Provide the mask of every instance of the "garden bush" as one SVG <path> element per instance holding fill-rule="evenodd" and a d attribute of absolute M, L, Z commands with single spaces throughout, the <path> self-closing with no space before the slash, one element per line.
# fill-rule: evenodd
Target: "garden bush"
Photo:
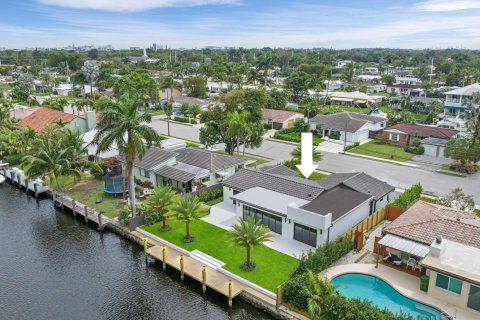
<path fill-rule="evenodd" d="M 300 142 L 301 142 L 301 136 L 295 133 L 291 134 L 282 134 L 277 131 L 274 136 L 275 139 L 282 140 L 299 143 Z"/>
<path fill-rule="evenodd" d="M 346 146 L 346 148 L 344 149 L 349 150 L 359 146 L 360 144 L 358 141 L 353 144 Z"/>
<path fill-rule="evenodd" d="M 339 140 L 340 138 L 340 133 L 332 133 L 328 135 L 329 138 L 335 140 Z"/>
<path fill-rule="evenodd" d="M 161 215 L 155 212 L 153 212 L 145 216 L 144 223 L 146 225 L 152 225 L 160 221 L 161 221 Z"/>
<path fill-rule="evenodd" d="M 193 124 L 197 124 L 197 120 L 192 118 L 191 120 L 190 118 L 190 123 Z"/>
<path fill-rule="evenodd" d="M 470 163 L 466 163 L 462 164 L 460 161 L 456 161 L 452 163 L 449 166 L 450 169 L 456 172 L 464 173 L 468 174 L 472 174 L 478 171 L 479 170 L 479 166 L 476 164 Z"/>
<path fill-rule="evenodd" d="M 404 146 L 404 151 L 405 151 L 409 153 L 420 155 L 424 154 L 425 150 L 426 149 L 422 146 L 406 146 L 405 148 Z"/>
<path fill-rule="evenodd" d="M 219 188 L 212 191 L 203 192 L 199 194 L 198 195 L 198 199 L 203 202 L 207 202 L 221 197 L 223 196 L 223 188 Z"/>
<path fill-rule="evenodd" d="M 90 174 L 94 176 L 95 178 L 100 179 L 103 177 L 104 173 L 104 169 L 103 169 L 105 165 L 103 161 L 99 161 L 97 162 L 93 162 L 89 164 L 89 168 Z"/>
<path fill-rule="evenodd" d="M 339 238 L 334 241 L 319 247 L 314 250 L 310 251 L 305 255 L 303 255 L 297 268 L 293 273 L 293 275 L 296 275 L 304 273 L 308 270 L 310 270 L 315 273 L 319 273 L 328 267 L 333 263 L 342 257 L 353 249 L 353 240 L 349 237 L 344 238 Z"/>
<path fill-rule="evenodd" d="M 190 119 L 185 117 L 175 116 L 174 119 L 174 121 L 185 123 L 190 123 Z"/>
<path fill-rule="evenodd" d="M 397 207 L 403 208 L 406 209 L 419 199 L 423 190 L 423 188 L 420 183 L 417 183 L 410 188 L 405 190 L 392 204 Z"/>
<path fill-rule="evenodd" d="M 130 209 L 126 204 L 122 209 L 118 218 L 119 222 L 125 225 L 129 222 L 130 218 Z"/>
<path fill-rule="evenodd" d="M 13 155 L 8 155 L 3 157 L 3 162 L 9 163 L 9 165 L 14 166 L 20 164 L 22 161 L 23 155 L 21 154 L 11 154 Z"/>
<path fill-rule="evenodd" d="M 263 126 L 265 130 L 269 130 L 272 129 L 272 124 L 270 123 L 264 123 Z"/>

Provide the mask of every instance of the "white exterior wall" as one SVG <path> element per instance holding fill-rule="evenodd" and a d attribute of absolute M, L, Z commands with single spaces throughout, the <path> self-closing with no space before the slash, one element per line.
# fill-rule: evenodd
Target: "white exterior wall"
<path fill-rule="evenodd" d="M 233 200 L 229 199 L 233 196 L 233 189 L 225 186 L 223 186 L 223 197 L 224 201 L 229 202 L 227 203 L 233 204 Z"/>
<path fill-rule="evenodd" d="M 386 126 L 387 119 L 384 119 L 386 120 L 381 122 L 375 123 L 368 123 L 368 129 L 372 131 L 376 131 L 382 129 L 384 129 Z"/>
<path fill-rule="evenodd" d="M 366 219 L 369 215 L 370 205 L 369 207 L 370 199 L 369 199 L 347 214 L 344 215 L 340 218 L 335 221 L 332 221 L 333 225 L 330 230 L 330 235 L 329 242 L 333 241 L 351 229 L 362 220 Z"/>
<path fill-rule="evenodd" d="M 426 270 L 430 272 L 429 273 L 430 279 L 429 280 L 428 295 L 432 297 L 451 304 L 474 311 L 473 309 L 467 308 L 468 297 L 470 289 L 470 282 L 463 281 L 461 293 L 460 295 L 455 293 L 436 286 L 437 272 L 432 270 Z M 444 275 L 448 276 L 447 274 Z M 479 317 L 480 319 L 480 312 Z"/>
<path fill-rule="evenodd" d="M 361 130 L 363 131 L 358 131 L 354 133 L 347 132 L 347 140 L 346 138 L 347 143 L 361 142 L 366 140 L 368 139 L 369 131 L 367 130 Z M 340 132 L 340 137 L 339 141 L 345 141 L 345 132 L 343 131 Z"/>

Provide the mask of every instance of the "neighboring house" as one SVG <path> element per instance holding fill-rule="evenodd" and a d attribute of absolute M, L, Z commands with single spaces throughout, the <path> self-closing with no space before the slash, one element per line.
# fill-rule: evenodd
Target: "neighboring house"
<path fill-rule="evenodd" d="M 328 93 L 332 105 L 347 106 L 363 106 L 367 107 L 379 105 L 383 100 L 384 96 L 371 96 L 365 93 L 357 91 L 352 92 L 330 92 Z"/>
<path fill-rule="evenodd" d="M 425 155 L 438 158 L 445 158 L 444 152 L 448 139 L 436 138 L 431 137 L 421 140 L 421 144 L 424 148 L 425 150 L 424 155 Z"/>
<path fill-rule="evenodd" d="M 56 86 L 54 90 L 56 91 L 59 96 L 72 96 L 73 94 L 73 84 L 67 83 L 62 83 L 57 86 Z"/>
<path fill-rule="evenodd" d="M 420 79 L 413 77 L 396 77 L 395 82 L 395 84 L 400 85 L 421 85 L 422 81 Z"/>
<path fill-rule="evenodd" d="M 386 142 L 392 144 L 405 146 L 410 145 L 415 137 L 418 137 L 419 139 L 432 138 L 448 139 L 457 137 L 459 132 L 460 131 L 430 126 L 413 124 L 397 124 L 384 129 L 382 132 L 386 134 L 387 138 Z"/>
<path fill-rule="evenodd" d="M 18 127 L 31 127 L 38 133 L 42 132 L 44 127 L 50 124 L 56 123 L 61 124 L 63 128 L 68 128 L 78 130 L 82 134 L 96 127 L 96 116 L 94 111 L 86 111 L 84 116 L 79 116 L 47 108 L 39 107 L 18 122 Z"/>
<path fill-rule="evenodd" d="M 263 108 L 262 113 L 263 119 L 265 124 L 271 124 L 273 129 L 282 129 L 292 127 L 295 120 L 300 119 L 304 119 L 304 114 L 294 112 L 281 110 L 271 109 L 267 109 Z"/>
<path fill-rule="evenodd" d="M 168 150 L 154 147 L 147 150 L 141 161 L 137 159 L 134 164 L 134 177 L 143 181 L 147 180 L 151 182 L 153 186 L 169 185 L 178 192 L 187 193 L 196 191 L 201 188 L 211 186 L 234 174 L 240 168 L 242 168 L 253 161 L 248 159 L 205 150 L 197 148 L 187 148 L 175 150 Z"/>
<path fill-rule="evenodd" d="M 413 107 L 417 103 L 421 103 L 419 107 L 418 108 L 418 112 L 427 113 L 430 111 L 430 106 L 431 108 L 432 103 L 436 103 L 441 107 L 443 106 L 443 102 L 441 99 L 424 97 L 420 97 L 412 97 L 410 98 L 410 102 Z M 398 97 L 390 97 L 389 100 L 389 104 L 392 108 L 397 109 L 401 109 L 402 105 L 402 99 Z"/>
<path fill-rule="evenodd" d="M 323 83 L 327 91 L 328 90 L 334 90 L 343 88 L 343 81 L 339 80 L 325 80 Z"/>
<path fill-rule="evenodd" d="M 338 61 L 337 62 L 337 69 L 342 69 L 344 68 L 349 64 L 353 62 L 350 60 L 340 60 Z"/>
<path fill-rule="evenodd" d="M 390 224 L 383 229 L 383 237 L 378 243 L 380 247 L 386 248 L 388 252 L 400 258 L 404 264 L 410 262 L 421 266 L 421 272 L 429 276 L 428 295 L 473 312 L 480 312 L 480 220 L 475 214 L 421 201 L 418 201 Z"/>
<path fill-rule="evenodd" d="M 444 94 L 446 95 L 444 106 L 444 111 L 445 115 L 452 117 L 458 117 L 465 109 L 465 100 L 471 97 L 474 92 L 480 92 L 480 83 L 477 83 L 448 91 Z"/>
<path fill-rule="evenodd" d="M 263 223 L 273 232 L 288 240 L 295 240 L 313 247 L 319 246 L 334 240 L 345 233 L 372 213 L 373 203 L 378 203 L 378 209 L 388 201 L 389 195 L 395 188 L 362 173 L 356 174 L 333 174 L 324 183 L 297 177 L 292 170 L 276 166 L 271 166 L 265 169 L 242 169 L 223 181 L 224 195 L 224 202 L 218 205 L 227 209 L 238 218 L 252 216 Z"/>
<path fill-rule="evenodd" d="M 335 135 L 339 135 L 341 141 L 345 141 L 345 133 L 346 135 L 346 143 L 362 142 L 368 139 L 370 131 L 375 132 L 380 130 L 386 127 L 387 119 L 381 117 L 365 115 L 365 114 L 349 112 L 341 112 L 328 115 L 318 115 L 310 120 L 311 129 L 313 130 L 320 126 L 323 136 Z"/>
<path fill-rule="evenodd" d="M 401 96 L 419 96 L 423 94 L 423 90 L 421 86 L 420 85 L 408 84 L 393 84 L 395 85 L 391 85 L 387 86 L 387 92 L 397 94 Z"/>
<path fill-rule="evenodd" d="M 207 109 L 207 101 L 205 100 L 193 97 L 183 96 L 178 96 L 173 98 L 175 102 L 172 105 L 173 112 L 178 115 L 181 106 L 183 103 L 187 103 L 190 105 L 199 105 L 203 111 Z"/>

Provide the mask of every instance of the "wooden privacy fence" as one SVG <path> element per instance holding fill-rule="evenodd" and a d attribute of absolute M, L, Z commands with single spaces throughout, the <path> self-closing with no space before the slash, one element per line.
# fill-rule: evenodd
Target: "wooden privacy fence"
<path fill-rule="evenodd" d="M 406 209 L 396 207 L 391 205 L 388 205 L 378 210 L 368 217 L 360 222 L 347 232 L 343 235 L 346 237 L 354 238 L 356 231 L 362 233 L 367 233 L 375 227 L 380 223 L 386 220 L 392 221 L 398 218 Z"/>

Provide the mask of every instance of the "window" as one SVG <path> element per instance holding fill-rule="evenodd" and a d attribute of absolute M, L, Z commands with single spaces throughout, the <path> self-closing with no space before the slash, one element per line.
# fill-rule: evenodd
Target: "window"
<path fill-rule="evenodd" d="M 294 240 L 296 240 L 316 248 L 317 240 L 317 230 L 300 224 L 294 223 Z"/>
<path fill-rule="evenodd" d="M 244 205 L 243 208 L 243 217 L 246 218 L 250 216 L 254 216 L 257 222 L 259 221 L 266 226 L 273 232 L 280 234 L 282 234 L 282 218 L 278 216 L 269 213 Z"/>
<path fill-rule="evenodd" d="M 480 311 L 480 287 L 474 286 L 475 285 L 470 285 L 470 290 L 468 298 L 467 307 L 468 307 L 475 310 Z"/>
<path fill-rule="evenodd" d="M 395 141 L 399 141 L 399 135 L 397 134 L 392 134 L 394 133 L 390 134 L 390 140 Z"/>
<path fill-rule="evenodd" d="M 150 171 L 140 168 L 140 176 L 147 178 L 150 178 Z"/>
<path fill-rule="evenodd" d="M 457 294 L 461 294 L 462 285 L 463 283 L 462 281 L 452 277 L 449 277 L 445 275 L 438 273 L 437 272 L 436 285 L 436 286 L 443 289 L 448 290 Z"/>
<path fill-rule="evenodd" d="M 201 182 L 203 183 L 211 181 L 210 180 L 210 176 L 206 176 L 208 177 L 201 178 Z"/>

